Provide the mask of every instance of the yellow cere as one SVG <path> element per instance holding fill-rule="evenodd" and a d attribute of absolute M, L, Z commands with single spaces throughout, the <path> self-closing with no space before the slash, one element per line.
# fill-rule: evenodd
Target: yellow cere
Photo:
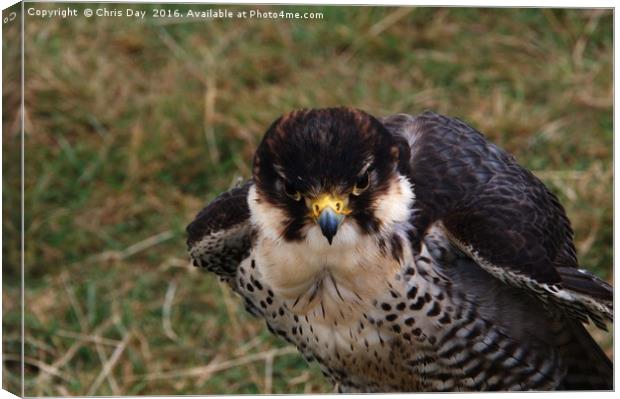
<path fill-rule="evenodd" d="M 311 201 L 311 207 L 312 213 L 315 218 L 318 218 L 323 210 L 328 206 L 338 214 L 347 215 L 351 213 L 351 210 L 347 208 L 347 201 L 340 197 L 329 194 L 322 194 L 317 198 Z"/>

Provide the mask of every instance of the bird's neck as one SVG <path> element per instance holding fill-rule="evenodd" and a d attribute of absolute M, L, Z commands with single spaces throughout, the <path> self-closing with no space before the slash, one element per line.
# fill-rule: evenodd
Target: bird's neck
<path fill-rule="evenodd" d="M 402 260 L 412 257 L 404 242 L 404 237 L 397 233 L 388 240 L 360 234 L 354 224 L 343 224 L 338 233 L 339 239 L 335 239 L 330 246 L 318 229 L 310 229 L 305 240 L 293 242 L 274 240 L 268 236 L 260 236 L 255 255 L 262 280 L 272 287 L 273 291 L 287 302 L 292 311 L 301 315 L 315 313 L 323 318 L 341 318 L 342 323 L 351 316 L 359 314 L 359 307 L 384 292 L 388 283 L 402 268 Z M 358 235 L 354 238 L 347 240 L 346 235 Z M 399 256 L 393 256 L 396 251 Z"/>

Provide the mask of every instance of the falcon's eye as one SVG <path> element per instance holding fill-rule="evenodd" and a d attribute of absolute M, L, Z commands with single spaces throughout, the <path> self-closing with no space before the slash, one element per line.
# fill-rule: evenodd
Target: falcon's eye
<path fill-rule="evenodd" d="M 287 196 L 296 201 L 300 201 L 301 199 L 301 193 L 293 187 L 290 183 L 286 182 L 284 182 L 284 191 Z"/>
<path fill-rule="evenodd" d="M 369 178 L 369 172 L 367 171 L 362 174 L 362 175 L 358 176 L 352 192 L 353 195 L 358 196 L 362 194 L 369 186 L 370 181 Z"/>

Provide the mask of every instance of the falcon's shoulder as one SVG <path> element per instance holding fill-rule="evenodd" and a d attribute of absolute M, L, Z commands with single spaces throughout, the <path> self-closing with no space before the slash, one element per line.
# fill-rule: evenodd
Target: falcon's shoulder
<path fill-rule="evenodd" d="M 546 300 L 551 299 L 566 308 L 575 308 L 577 315 L 587 315 L 604 328 L 603 319 L 611 319 L 611 287 L 590 273 L 579 269 L 573 239 L 574 234 L 565 211 L 558 199 L 542 182 L 528 170 L 519 165 L 514 157 L 486 140 L 483 134 L 460 120 L 429 112 L 416 116 L 401 114 L 385 117 L 382 121 L 391 133 L 405 136 L 411 148 L 411 178 L 416 196 L 411 225 L 421 229 L 414 237 L 421 237 L 432 223 L 440 221 L 452 241 L 468 254 L 488 272 L 508 284 L 532 291 Z"/>
<path fill-rule="evenodd" d="M 195 266 L 203 267 L 217 274 L 221 277 L 228 278 L 234 276 L 238 265 L 248 254 L 251 246 L 252 232 L 250 220 L 250 213 L 247 200 L 249 190 L 253 183 L 249 181 L 244 184 L 234 188 L 219 195 L 204 208 L 187 227 L 187 239 L 188 251 Z"/>

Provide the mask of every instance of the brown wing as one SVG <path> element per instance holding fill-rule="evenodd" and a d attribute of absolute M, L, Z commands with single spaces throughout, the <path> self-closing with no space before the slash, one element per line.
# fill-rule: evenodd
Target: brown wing
<path fill-rule="evenodd" d="M 431 223 L 441 222 L 452 240 L 468 253 L 486 270 L 498 278 L 513 285 L 553 296 L 565 306 L 570 306 L 578 316 L 583 313 L 591 316 L 598 326 L 601 318 L 611 318 L 611 291 L 606 283 L 594 278 L 577 278 L 567 271 L 578 267 L 571 226 L 564 210 L 557 198 L 544 184 L 529 171 L 519 165 L 512 156 L 487 141 L 481 133 L 459 120 L 428 112 L 415 117 L 403 114 L 386 117 L 382 121 L 391 132 L 405 136 L 409 142 L 411 150 L 411 177 L 416 198 L 413 211 L 411 236 L 414 246 L 419 244 Z M 595 303 L 581 304 L 591 300 Z"/>
<path fill-rule="evenodd" d="M 250 214 L 247 202 L 248 191 L 253 183 L 249 181 L 242 185 L 221 194 L 205 207 L 187 227 L 188 240 L 187 238 L 188 251 L 195 266 L 203 267 L 225 278 L 233 277 L 239 264 L 249 253 L 252 235 L 250 221 Z"/>

